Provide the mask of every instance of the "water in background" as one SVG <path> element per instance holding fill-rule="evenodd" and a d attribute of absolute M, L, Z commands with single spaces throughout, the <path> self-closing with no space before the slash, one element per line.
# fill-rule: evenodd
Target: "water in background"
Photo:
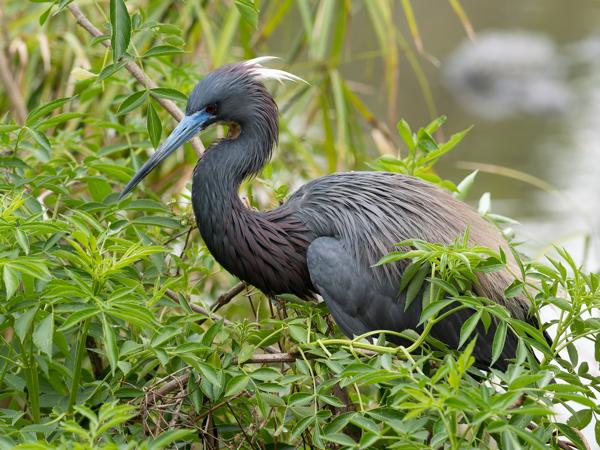
<path fill-rule="evenodd" d="M 564 245 L 581 260 L 584 255 L 584 237 L 590 234 L 594 236 L 588 268 L 600 267 L 599 235 L 600 231 L 600 26 L 600 3 L 591 0 L 572 2 L 557 0 L 507 0 L 500 2 L 462 1 L 477 34 L 476 42 L 469 42 L 461 25 L 446 3 L 435 0 L 420 0 L 413 3 L 426 50 L 442 62 L 438 69 L 423 59 L 422 63 L 430 82 L 438 112 L 448 116 L 447 133 L 476 125 L 457 150 L 438 166 L 443 175 L 457 181 L 468 173 L 466 161 L 507 167 L 525 172 L 545 181 L 559 191 L 551 193 L 522 182 L 498 175 L 480 173 L 471 198 L 474 203 L 484 191 L 491 191 L 494 212 L 515 218 L 522 224 L 515 228 L 530 256 L 539 256 L 552 243 Z M 429 117 L 416 79 L 408 63 L 400 60 L 398 108 L 400 115 L 416 126 L 426 123 Z M 375 38 L 360 30 L 369 26 L 367 18 L 357 14 L 353 20 L 350 39 L 353 53 L 376 48 Z M 344 68 L 346 76 L 369 86 L 383 86 L 380 68 L 354 64 L 350 63 Z M 387 92 L 381 91 L 362 96 L 382 120 L 386 118 Z M 405 19 L 400 8 L 396 18 L 399 30 L 407 30 Z"/>

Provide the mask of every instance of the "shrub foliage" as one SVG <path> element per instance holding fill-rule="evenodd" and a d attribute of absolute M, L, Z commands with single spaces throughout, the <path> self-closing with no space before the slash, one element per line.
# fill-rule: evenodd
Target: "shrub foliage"
<path fill-rule="evenodd" d="M 72 2 L 58 1 L 24 7 L 11 2 L 5 14 L 26 14 L 38 19 L 16 23 L 10 31 L 23 33 L 32 58 L 25 72 L 27 115 L 18 121 L 4 119 L 0 126 L 0 443 L 2 448 L 381 448 L 542 448 L 586 444 L 579 431 L 597 420 L 600 347 L 599 275 L 585 271 L 560 247 L 542 262 L 530 261 L 514 251 L 518 269 L 504 296 L 527 295 L 535 315 L 546 306 L 558 312 L 554 320 L 540 321 L 540 329 L 510 318 L 504 308 L 470 292 L 476 273 L 506 268 L 507 255 L 500 250 L 468 246 L 468 230 L 449 246 L 413 240 L 398 244 L 413 250 L 382 255 L 381 265 L 399 259 L 411 260 L 401 284 L 413 301 L 423 302 L 423 333 L 407 333 L 414 342 L 409 348 L 387 345 L 384 332 L 349 340 L 339 332 L 323 304 L 305 303 L 289 295 L 268 299 L 251 287 L 238 284 L 215 264 L 197 234 L 185 185 L 196 157 L 190 147 L 178 161 L 168 161 L 138 194 L 119 201 L 117 193 L 145 157 L 145 150 L 159 144 L 167 118 L 164 99 L 182 104 L 199 71 L 229 60 L 228 51 L 253 55 L 296 7 L 305 23 L 295 51 L 307 50 L 311 59 L 330 63 L 314 68 L 313 86 L 295 86 L 283 91 L 281 159 L 243 192 L 253 206 L 273 206 L 286 197 L 290 182 L 340 168 L 358 167 L 373 156 L 361 153 L 369 129 L 381 149 L 394 142 L 337 71 L 346 23 L 356 11 L 353 3 L 276 2 L 266 3 L 260 17 L 253 1 L 172 3 L 147 1 L 144 8 L 117 0 L 86 7 L 87 16 Z M 440 117 L 414 133 L 404 120 L 397 125 L 403 151 L 377 159 L 372 166 L 421 177 L 464 198 L 477 174 L 471 174 L 457 185 L 434 174 L 433 165 L 463 139 L 464 131 L 439 144 L 434 137 L 444 122 Z M 481 320 L 487 327 L 493 319 L 500 322 L 493 345 L 497 357 L 509 328 L 521 338 L 517 356 L 506 372 L 482 372 L 473 366 L 474 327 Z M 461 330 L 461 349 L 452 352 L 426 334 L 432 324 L 442 320 L 447 305 L 474 311 Z M 383 53 L 400 44 L 387 42 L 380 28 L 392 19 L 384 2 L 364 2 Z M 63 51 L 44 55 L 27 40 L 38 30 Z M 140 86 L 128 69 L 133 62 L 161 85 Z M 74 24 L 90 16 L 102 30 L 95 38 Z M 490 213 L 488 194 L 480 202 L 481 213 L 500 226 L 510 220 Z M 208 55 L 209 63 L 192 66 L 184 51 Z M 317 19 L 330 26 L 331 36 L 319 37 L 314 24 Z M 304 118 L 310 130 L 303 136 L 290 118 Z M 36 72 L 46 61 L 52 69 L 43 81 Z M 579 349 L 582 342 L 594 349 L 585 361 Z M 425 282 L 430 286 L 423 298 L 416 296 Z M 547 342 L 542 333 L 551 328 L 552 342 Z M 558 406 L 565 411 L 558 417 L 552 413 Z M 68 30 L 60 41 L 56 29 Z"/>

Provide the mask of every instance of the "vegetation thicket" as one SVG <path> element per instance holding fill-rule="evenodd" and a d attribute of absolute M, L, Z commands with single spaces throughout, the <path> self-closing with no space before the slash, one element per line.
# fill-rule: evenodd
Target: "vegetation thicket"
<path fill-rule="evenodd" d="M 337 170 L 371 167 L 418 176 L 464 197 L 477 177 L 475 172 L 456 185 L 435 175 L 434 164 L 463 138 L 464 132 L 444 138 L 421 62 L 436 62 L 424 49 L 411 2 L 286 0 L 282 1 L 38 0 L 32 3 L 8 0 L 0 12 L 0 317 L 0 449 L 163 448 L 408 448 L 587 448 L 600 444 L 598 393 L 600 380 L 592 366 L 600 362 L 600 278 L 586 271 L 561 247 L 542 261 L 529 261 L 514 250 L 518 270 L 504 296 L 526 295 L 536 315 L 545 306 L 558 311 L 556 320 L 540 321 L 540 328 L 510 318 L 504 308 L 470 292 L 477 273 L 504 269 L 508 256 L 503 251 L 468 246 L 468 229 L 450 245 L 410 240 L 411 251 L 382 255 L 382 264 L 402 258 L 412 261 L 401 282 L 412 301 L 424 302 L 422 334 L 413 333 L 414 344 L 407 348 L 387 345 L 384 334 L 348 339 L 339 332 L 323 304 L 304 303 L 291 296 L 268 299 L 251 287 L 238 283 L 215 263 L 196 232 L 187 187 L 194 164 L 203 147 L 198 139 L 156 170 L 135 194 L 119 201 L 118 192 L 178 119 L 197 77 L 224 63 L 272 53 L 281 56 L 286 70 L 300 74 L 311 83 L 272 87 L 281 111 L 281 137 L 275 160 L 241 193 L 252 207 L 275 207 L 299 182 Z M 395 122 L 398 65 L 411 64 L 431 116 L 431 123 L 414 131 L 401 119 L 397 132 L 389 132 L 383 122 Z M 482 372 L 473 366 L 474 327 L 480 322 L 487 326 L 493 321 L 501 323 L 492 341 L 496 357 L 510 329 L 521 338 L 516 359 L 506 372 Z M 385 120 L 378 121 L 353 83 L 343 77 L 340 65 L 362 61 L 381 65 L 390 102 Z M 448 305 L 474 311 L 460 331 L 461 350 L 452 352 L 426 335 L 432 324 L 443 320 Z M 345 38 L 356 14 L 368 15 L 376 49 L 356 56 Z M 472 28 L 458 0 L 448 0 L 448 20 L 461 22 L 470 35 Z M 479 202 L 480 212 L 501 227 L 511 220 L 491 213 L 488 193 Z M 594 361 L 581 361 L 577 346 L 585 341 L 595 347 Z M 201 136 L 206 143 L 226 132 L 220 127 Z M 403 35 L 405 24 L 397 24 L 395 9 L 402 9 L 410 39 Z M 595 428 L 596 444 L 579 432 L 589 425 Z M 552 341 L 547 343 L 542 333 L 552 326 Z M 417 295 L 424 283 L 431 285 L 422 298 Z M 560 417 L 551 413 L 558 406 L 565 411 Z"/>

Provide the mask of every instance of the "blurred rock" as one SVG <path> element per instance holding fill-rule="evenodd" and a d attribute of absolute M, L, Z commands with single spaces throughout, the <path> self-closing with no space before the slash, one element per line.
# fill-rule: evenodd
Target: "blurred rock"
<path fill-rule="evenodd" d="M 518 114 L 545 115 L 566 112 L 573 96 L 565 79 L 566 65 L 550 39 L 544 35 L 522 31 L 488 32 L 478 33 L 476 41 L 469 41 L 460 45 L 448 59 L 443 68 L 443 74 L 445 85 L 466 109 L 487 119 L 496 120 Z"/>

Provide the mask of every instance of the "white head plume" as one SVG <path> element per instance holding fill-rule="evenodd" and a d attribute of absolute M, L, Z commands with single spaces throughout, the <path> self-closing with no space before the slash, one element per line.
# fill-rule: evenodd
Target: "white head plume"
<path fill-rule="evenodd" d="M 290 81 L 301 82 L 309 84 L 307 81 L 293 74 L 282 70 L 269 68 L 262 65 L 263 62 L 279 59 L 278 57 L 270 56 L 263 56 L 245 61 L 243 64 L 247 66 L 251 66 L 250 73 L 258 79 L 263 80 L 275 80 L 281 83 L 285 81 Z"/>

